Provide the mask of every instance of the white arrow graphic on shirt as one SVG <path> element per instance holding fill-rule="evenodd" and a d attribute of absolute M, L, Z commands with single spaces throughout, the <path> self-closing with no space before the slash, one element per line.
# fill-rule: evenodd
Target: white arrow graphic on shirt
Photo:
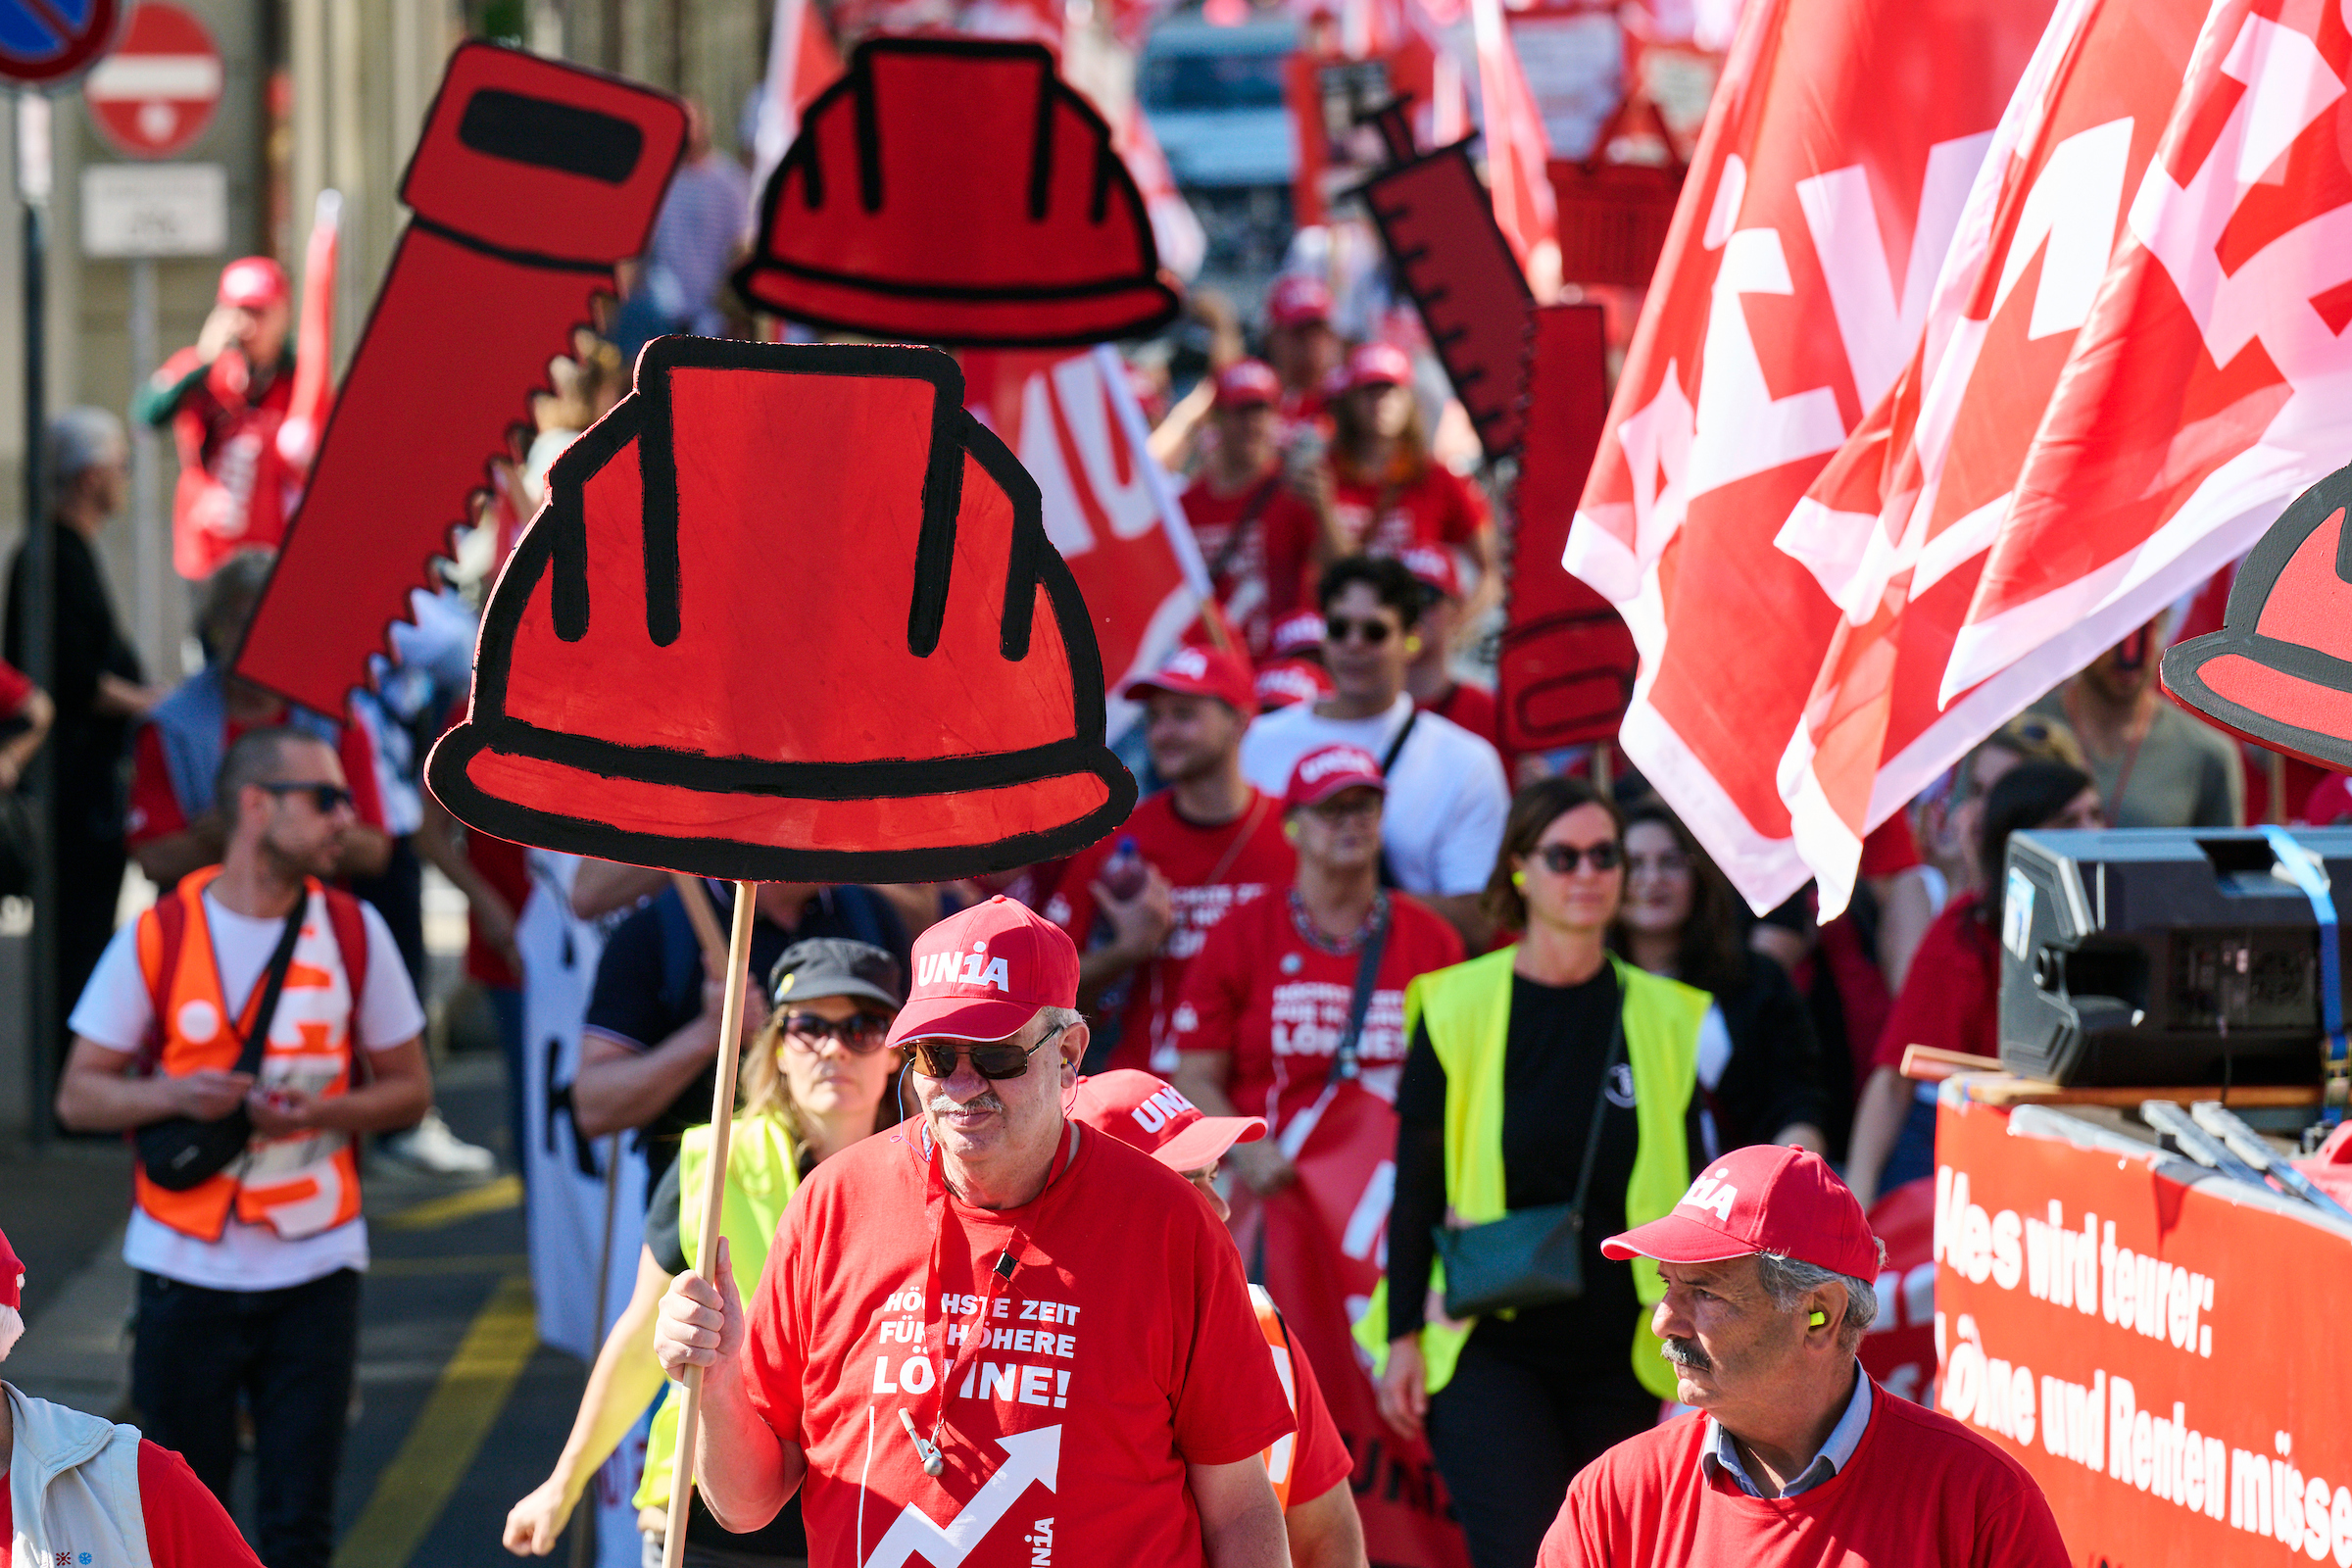
<path fill-rule="evenodd" d="M 918 1554 L 935 1568 L 959 1568 L 969 1551 L 985 1538 L 1033 1481 L 1056 1491 L 1060 1425 L 998 1439 L 1008 1459 L 944 1528 L 934 1522 L 913 1504 L 908 1502 L 867 1559 L 863 1568 L 903 1568 Z"/>

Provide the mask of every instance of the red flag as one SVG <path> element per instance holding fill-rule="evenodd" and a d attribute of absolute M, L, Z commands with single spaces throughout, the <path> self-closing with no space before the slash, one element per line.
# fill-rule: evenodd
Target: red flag
<path fill-rule="evenodd" d="M 1873 0 L 1762 0 L 1748 11 L 1713 102 L 1566 552 L 1566 565 L 1620 606 L 1643 659 L 1623 737 L 1627 753 L 1692 827 L 1752 903 L 1769 906 L 1811 874 L 1796 853 L 1776 771 L 1835 629 L 1838 612 L 1805 565 L 1774 542 L 1826 462 L 1897 377 L 1918 340 L 1934 283 L 1984 149 L 2051 10 L 2043 0 L 2002 7 Z"/>
<path fill-rule="evenodd" d="M 1503 18 L 1500 0 L 1470 0 L 1478 62 L 1489 179 L 1495 218 L 1540 300 L 1548 301 L 1558 291 L 1559 260 L 1555 203 L 1547 172 L 1550 151 L 1543 121 Z"/>
<path fill-rule="evenodd" d="M 1863 836 L 2053 679 L 2038 661 L 1944 703 L 1939 698 L 1954 639 L 2039 421 L 2110 263 L 2128 199 L 2153 158 L 2207 7 L 2203 0 L 2063 0 L 1997 129 L 1936 290 L 1923 340 L 1903 377 L 1824 471 L 1780 537 L 1782 548 L 1803 560 L 1843 612 L 1781 768 L 1797 849 L 1818 875 L 1824 916 L 1842 908 L 1856 873 Z"/>
<path fill-rule="evenodd" d="M 2126 233 L 2025 466 L 2008 516 L 1986 562 L 1942 685 L 1947 694 L 2031 659 L 2049 676 L 2069 670 L 2253 544 L 2294 495 L 2340 466 L 2352 439 L 2352 104 L 2343 79 L 2352 69 L 2352 34 L 2339 9 L 2220 0 L 2208 19 L 2158 154 L 2130 207 Z"/>

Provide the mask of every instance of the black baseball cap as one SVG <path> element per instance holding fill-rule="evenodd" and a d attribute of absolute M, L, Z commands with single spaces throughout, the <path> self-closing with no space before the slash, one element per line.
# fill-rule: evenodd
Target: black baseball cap
<path fill-rule="evenodd" d="M 868 944 L 842 938 L 814 938 L 796 943 L 782 952 L 768 974 L 770 1004 L 832 997 L 846 997 L 876 1002 L 896 1012 L 904 1004 L 905 982 L 902 965 L 890 953 Z"/>

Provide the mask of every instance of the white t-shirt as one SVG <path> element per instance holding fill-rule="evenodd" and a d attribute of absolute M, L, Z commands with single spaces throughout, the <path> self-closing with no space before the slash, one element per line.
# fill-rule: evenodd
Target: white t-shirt
<path fill-rule="evenodd" d="M 229 1219 L 220 1240 L 210 1243 L 173 1231 L 135 1206 L 126 1230 L 123 1256 L 132 1267 L 184 1283 L 219 1290 L 261 1291 L 300 1285 L 347 1267 L 364 1270 L 369 1261 L 365 1219 L 289 1242 L 272 1229 Z M 141 1048 L 153 1019 L 152 1004 L 136 956 L 136 920 L 117 929 L 70 1018 L 71 1031 L 108 1049 L 133 1054 Z M 354 1022 L 354 1042 L 378 1051 L 397 1047 L 421 1034 L 426 1019 L 394 940 L 377 910 L 361 905 L 368 941 L 367 982 Z M 223 997 L 232 1016 L 240 1015 L 283 931 L 282 919 L 247 917 L 224 908 L 209 891 L 203 897 Z"/>
<path fill-rule="evenodd" d="M 1503 836 L 1510 796 L 1501 760 L 1491 744 L 1435 712 L 1423 710 L 1389 772 L 1389 794 L 1383 819 L 1383 844 L 1396 884 L 1408 893 L 1451 896 L 1481 892 L 1491 877 Z M 1349 742 L 1382 759 L 1414 710 L 1411 695 L 1402 693 L 1387 712 L 1360 719 L 1335 719 L 1318 716 L 1307 702 L 1260 715 L 1247 731 L 1240 751 L 1243 770 L 1252 784 L 1280 798 L 1298 758 L 1323 745 Z"/>

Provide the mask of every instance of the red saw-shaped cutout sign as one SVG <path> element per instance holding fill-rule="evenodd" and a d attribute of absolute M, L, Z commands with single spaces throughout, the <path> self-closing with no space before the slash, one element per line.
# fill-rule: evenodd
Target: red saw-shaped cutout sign
<path fill-rule="evenodd" d="M 236 662 L 236 672 L 318 711 L 337 712 L 409 600 L 487 481 L 487 464 L 528 414 L 528 392 L 546 384 L 550 360 L 572 352 L 572 327 L 588 322 L 593 295 L 613 290 L 613 264 L 642 252 L 685 139 L 686 114 L 679 100 L 615 78 L 494 45 L 466 44 L 452 58 L 400 193 L 415 215 L 397 247 L 326 426 L 301 507 L 286 530 L 275 569 Z"/>
<path fill-rule="evenodd" d="M 963 379 L 950 355 L 919 348 L 776 345 L 662 337 L 639 360 L 636 390 L 552 466 L 549 496 L 498 581 L 484 614 L 470 716 L 433 751 L 426 778 L 454 815 L 495 836 L 596 857 L 738 880 L 929 881 L 1004 869 L 1074 852 L 1124 820 L 1136 784 L 1104 745 L 1103 678 L 1084 601 L 1045 531 L 1037 485 L 1001 442 L 963 409 Z"/>
<path fill-rule="evenodd" d="M 2249 554 L 2233 581 L 2222 629 L 2168 650 L 2160 668 L 2166 688 L 2176 701 L 2246 739 L 2334 771 L 2352 771 L 2352 533 L 2347 533 L 2347 508 L 2352 506 L 2352 466 L 2332 473 L 2295 500 Z"/>
<path fill-rule="evenodd" d="M 1146 205 L 1100 114 L 1056 75 L 1053 55 L 1040 44 L 958 38 L 879 38 L 858 49 L 847 74 L 807 108 L 798 137 L 761 194 L 757 254 L 736 275 L 736 287 L 753 309 L 883 339 L 969 346 L 1073 346 L 1148 334 L 1174 318 L 1178 298 L 1162 279 Z"/>

